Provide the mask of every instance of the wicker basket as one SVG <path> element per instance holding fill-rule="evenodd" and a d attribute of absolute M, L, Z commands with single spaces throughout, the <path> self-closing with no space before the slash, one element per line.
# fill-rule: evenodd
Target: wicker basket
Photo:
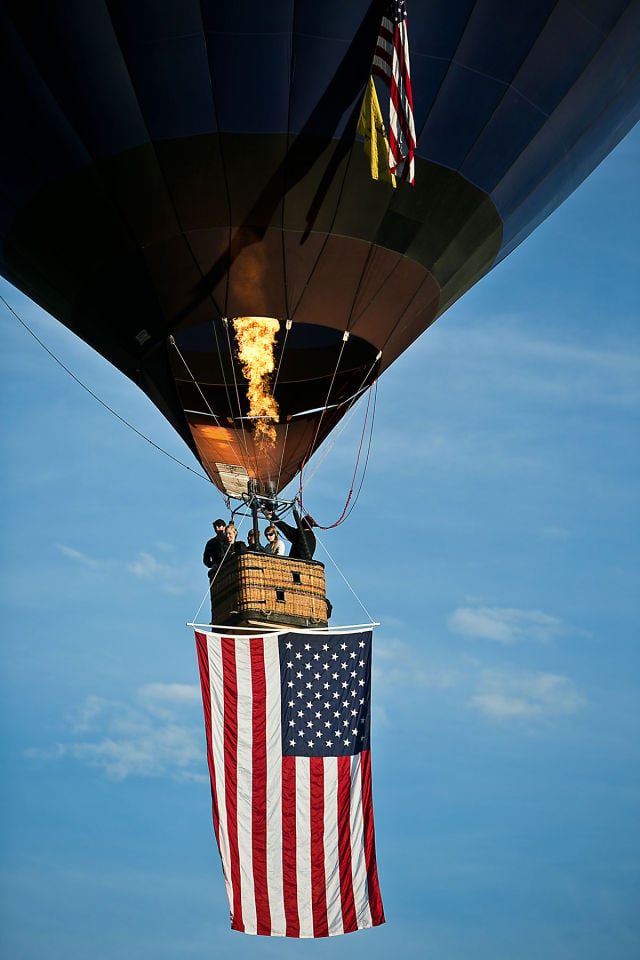
<path fill-rule="evenodd" d="M 326 626 L 328 621 L 324 567 L 321 562 L 298 560 L 255 552 L 247 552 L 224 561 L 211 587 L 211 594 L 214 622 L 221 625 L 238 626 L 269 625 Z"/>

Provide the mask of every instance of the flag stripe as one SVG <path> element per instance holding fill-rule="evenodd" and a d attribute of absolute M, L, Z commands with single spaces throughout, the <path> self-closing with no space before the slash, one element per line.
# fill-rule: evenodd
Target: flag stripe
<path fill-rule="evenodd" d="M 224 700 L 224 747 L 225 797 L 232 892 L 232 929 L 244 931 L 241 895 L 242 891 L 240 863 L 238 845 L 237 803 L 237 753 L 238 731 L 237 704 L 237 687 L 234 639 L 223 638 L 222 645 L 223 686 Z"/>
<path fill-rule="evenodd" d="M 298 910 L 297 875 L 296 797 L 296 758 L 284 756 L 282 760 L 282 853 L 283 875 L 283 895 L 286 920 L 286 935 L 290 937 L 300 937 L 300 924 Z"/>
<path fill-rule="evenodd" d="M 310 807 L 310 768 L 308 758 L 298 756 L 296 760 L 296 832 L 297 848 L 296 852 L 297 870 L 298 913 L 300 925 L 300 937 L 313 937 L 313 915 L 312 904 L 313 892 L 311 882 L 311 851 L 309 839 Z"/>
<path fill-rule="evenodd" d="M 385 922 L 384 914 L 378 879 L 376 859 L 373 813 L 372 793 L 371 760 L 370 751 L 362 751 L 362 799 L 365 852 L 367 865 L 368 893 L 372 921 L 373 925 L 379 925 Z"/>
<path fill-rule="evenodd" d="M 338 760 L 338 793 L 337 797 L 338 815 L 339 850 L 339 866 L 342 910 L 344 931 L 351 932 L 357 929 L 353 890 L 351 860 L 350 813 L 351 764 L 349 756 L 340 756 Z"/>
<path fill-rule="evenodd" d="M 280 696 L 280 668 L 277 644 L 267 644 L 261 643 L 264 652 L 266 705 L 265 712 L 265 739 L 267 760 L 266 775 L 267 780 L 266 793 L 267 804 L 266 819 L 266 838 L 267 848 L 266 857 L 268 893 L 272 935 L 285 936 L 287 931 L 283 892 L 283 813 L 282 809 L 283 787 Z"/>
<path fill-rule="evenodd" d="M 371 917 L 368 900 L 367 889 L 367 876 L 364 846 L 362 800 L 361 759 L 361 754 L 351 757 L 351 802 L 350 825 L 352 874 L 356 920 L 358 928 L 371 927 Z"/>
<path fill-rule="evenodd" d="M 197 650 L 205 719 L 205 727 L 207 743 L 207 758 L 210 775 L 213 823 L 217 843 L 220 849 L 218 802 L 216 792 L 216 776 L 213 756 L 211 714 L 211 698 L 209 664 L 209 659 L 207 647 L 207 637 L 203 634 L 196 632 Z"/>
<path fill-rule="evenodd" d="M 266 682 L 263 645 L 258 639 L 250 641 L 251 675 L 253 693 L 252 712 L 252 781 L 253 787 L 251 801 L 253 878 L 256 912 L 256 933 L 263 935 L 271 935 L 271 922 L 267 876 L 267 766 L 265 706 L 266 702 Z"/>
<path fill-rule="evenodd" d="M 329 936 L 344 933 L 342 914 L 342 902 L 339 870 L 334 869 L 339 860 L 339 850 L 337 804 L 338 766 L 338 758 L 328 756 L 325 761 L 324 787 L 325 791 L 324 804 L 324 834 L 325 870 L 327 881 L 327 915 Z"/>
<path fill-rule="evenodd" d="M 254 886 L 252 828 L 252 799 L 255 786 L 253 779 L 252 765 L 253 749 L 253 701 L 251 647 L 250 643 L 242 643 L 236 640 L 234 645 L 237 689 L 236 703 L 237 727 L 236 768 L 236 808 L 238 855 L 240 874 L 242 923 L 245 932 L 255 934 L 257 930 L 256 903 Z"/>
<path fill-rule="evenodd" d="M 389 4 L 389 15 L 383 15 L 373 60 L 372 73 L 379 77 L 388 85 L 390 92 L 389 127 L 389 168 L 398 178 L 407 179 L 413 184 L 415 175 L 415 160 L 416 140 L 410 74 L 408 35 L 405 4 L 395 0 Z"/>
<path fill-rule="evenodd" d="M 221 642 L 219 638 L 209 637 L 208 638 L 208 650 L 210 670 L 210 686 L 211 712 L 212 746 L 214 767 L 216 775 L 215 789 L 219 814 L 219 845 L 228 900 L 231 913 L 233 908 L 233 899 L 228 829 L 227 825 L 223 721 L 224 715 L 224 685 Z"/>
<path fill-rule="evenodd" d="M 392 72 L 392 67 L 395 51 L 394 41 L 395 29 L 394 25 L 388 18 L 384 17 L 382 19 L 375 52 L 372 71 L 382 78 L 385 82 L 389 82 Z"/>
<path fill-rule="evenodd" d="M 309 825 L 311 854 L 311 866 L 314 937 L 328 937 L 326 879 L 325 873 L 324 834 L 324 757 L 310 757 L 309 761 L 310 767 L 310 821 Z"/>

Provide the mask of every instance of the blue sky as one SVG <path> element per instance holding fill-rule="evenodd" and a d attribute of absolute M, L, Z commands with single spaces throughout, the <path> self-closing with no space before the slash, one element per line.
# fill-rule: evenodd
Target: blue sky
<path fill-rule="evenodd" d="M 372 740 L 377 847 L 387 926 L 326 942 L 267 941 L 231 933 L 221 869 L 213 834 L 195 646 L 186 622 L 196 617 L 208 583 L 200 555 L 223 501 L 211 487 L 140 440 L 76 385 L 2 306 L 3 499 L 1 728 L 2 736 L 0 945 L 13 960 L 243 957 L 425 955 L 442 959 L 631 960 L 640 954 L 639 887 L 640 700 L 638 519 L 640 379 L 640 130 L 636 129 L 573 196 L 508 259 L 450 310 L 380 381 L 372 455 L 362 495 L 350 520 L 322 541 L 364 606 L 381 625 L 375 633 Z M 111 406 L 173 455 L 194 466 L 189 454 L 146 398 L 104 361 L 2 281 L 1 293 L 65 364 Z M 308 482 L 304 505 L 326 524 L 341 514 L 363 420 L 360 409 Z M 360 623 L 366 615 L 322 549 L 336 622 Z"/>

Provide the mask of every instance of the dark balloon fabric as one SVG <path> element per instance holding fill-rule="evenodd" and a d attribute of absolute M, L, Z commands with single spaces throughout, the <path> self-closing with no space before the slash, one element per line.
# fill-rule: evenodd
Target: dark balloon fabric
<path fill-rule="evenodd" d="M 0 272 L 139 384 L 178 430 L 219 488 L 229 491 L 247 475 L 283 488 L 358 397 L 440 314 L 529 234 L 584 179 L 640 117 L 640 0 L 455 0 L 407 3 L 417 151 L 415 188 L 373 182 L 356 125 L 384 4 L 367 0 L 245 0 L 237 4 L 187 0 L 3 0 L 0 15 L 3 139 L 0 161 Z M 274 393 L 280 409 L 274 444 L 259 443 L 254 437 L 230 317 L 271 316 L 282 321 L 275 347 Z"/>

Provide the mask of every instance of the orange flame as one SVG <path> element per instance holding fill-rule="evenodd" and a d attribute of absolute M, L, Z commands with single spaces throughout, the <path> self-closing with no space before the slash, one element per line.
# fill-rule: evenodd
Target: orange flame
<path fill-rule="evenodd" d="M 278 406 L 272 394 L 269 379 L 274 370 L 274 343 L 280 324 L 278 319 L 267 317 L 237 317 L 232 320 L 238 346 L 238 354 L 242 367 L 243 375 L 248 382 L 247 395 L 249 402 L 249 416 L 258 418 L 255 424 L 255 436 L 259 442 L 275 443 L 276 433 L 273 423 L 278 417 Z"/>

